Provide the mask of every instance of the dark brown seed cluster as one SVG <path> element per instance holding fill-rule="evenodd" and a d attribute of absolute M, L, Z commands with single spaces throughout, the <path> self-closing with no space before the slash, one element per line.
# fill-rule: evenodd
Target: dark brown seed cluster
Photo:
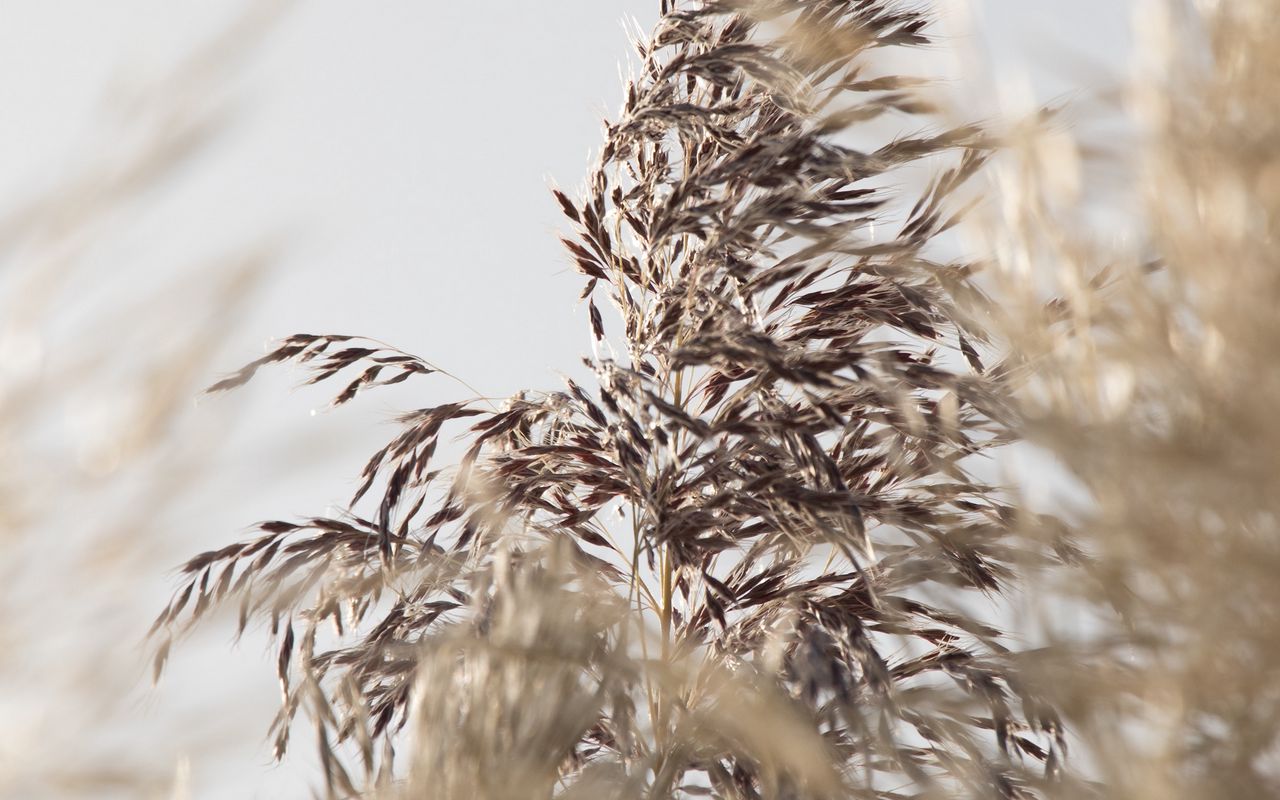
<path fill-rule="evenodd" d="M 237 598 L 241 623 L 264 614 L 278 637 L 283 706 L 275 726 L 281 755 L 299 708 L 315 723 L 329 790 L 344 797 L 371 787 L 451 787 L 443 796 L 537 796 L 894 797 L 1027 796 L 1060 773 L 1064 735 L 1053 712 L 1017 680 L 1019 656 L 1001 636 L 993 603 L 1018 570 L 1059 557 L 1016 533 L 1016 512 L 999 488 L 970 475 L 975 458 L 1011 440 L 1005 366 L 981 362 L 991 343 L 971 322 L 984 301 L 968 266 L 941 260 L 934 242 L 958 219 L 960 190 L 986 160 L 991 143 L 975 127 L 944 127 L 909 79 L 872 74 L 875 49 L 924 43 L 925 16 L 903 4 L 877 0 L 667 2 L 650 40 L 638 44 L 638 71 L 580 198 L 554 194 L 574 230 L 563 242 L 586 283 L 596 386 L 517 396 L 496 411 L 471 400 L 405 413 L 399 434 L 369 460 L 346 516 L 263 524 L 261 537 L 192 558 L 182 588 L 156 623 L 157 636 L 184 629 L 216 602 Z M 242 385 L 263 365 L 290 360 L 310 364 L 314 383 L 351 370 L 336 404 L 369 387 L 435 371 L 423 360 L 348 337 L 296 335 L 212 389 Z M 862 150 L 849 144 L 849 130 L 889 114 L 911 119 L 921 132 Z M 901 166 L 934 164 L 936 176 L 913 202 L 885 190 Z M 432 459 L 447 428 L 470 443 L 459 464 L 443 469 Z"/>

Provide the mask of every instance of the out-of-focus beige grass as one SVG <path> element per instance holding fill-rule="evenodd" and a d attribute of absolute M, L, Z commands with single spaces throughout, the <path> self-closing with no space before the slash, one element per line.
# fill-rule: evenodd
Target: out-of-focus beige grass
<path fill-rule="evenodd" d="M 1039 681 L 1055 696 L 1074 731 L 1079 769 L 1099 780 L 1103 796 L 1121 798 L 1264 798 L 1280 792 L 1280 375 L 1280 256 L 1275 237 L 1280 209 L 1280 4 L 1266 0 L 1234 0 L 1186 9 L 1175 3 L 1147 2 L 1136 13 L 1139 57 L 1121 106 L 1137 134 L 1132 147 L 1078 137 L 1054 123 L 1022 132 L 1002 165 L 985 231 L 997 264 L 1004 332 L 1027 365 L 1022 397 L 1029 439 L 1050 454 L 1088 495 L 1068 512 L 1081 542 L 1094 558 L 1086 574 L 1047 575 L 1034 584 L 1028 627 L 1050 643 L 1033 661 Z M 1113 202 L 1128 236 L 1092 237 L 1100 202 Z M 1132 176 L 1119 193 L 1099 189 L 1081 176 L 1106 173 L 1108 165 Z"/>
<path fill-rule="evenodd" d="M 143 634 L 164 575 L 191 540 L 182 536 L 184 503 L 209 487 L 218 438 L 193 413 L 193 400 L 225 354 L 222 345 L 272 257 L 271 245 L 227 243 L 223 255 L 177 263 L 162 275 L 110 261 L 162 188 L 216 139 L 228 118 L 222 83 L 275 17 L 265 3 L 196 50 L 167 76 L 119 96 L 82 168 L 36 197 L 4 198 L 9 209 L 0 227 L 0 797 L 159 797 L 181 792 L 184 763 L 218 753 L 217 728 L 171 708 L 155 714 L 144 692 L 148 676 Z"/>

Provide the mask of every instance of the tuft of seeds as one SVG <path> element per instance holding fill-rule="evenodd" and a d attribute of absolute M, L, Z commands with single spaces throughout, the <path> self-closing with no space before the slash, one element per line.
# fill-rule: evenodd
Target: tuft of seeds
<path fill-rule="evenodd" d="M 669 2 L 649 39 L 637 43 L 638 69 L 580 196 L 554 193 L 573 231 L 562 241 L 586 284 L 596 386 L 517 395 L 496 410 L 469 399 L 403 414 L 398 435 L 370 458 L 345 515 L 262 523 L 259 537 L 196 556 L 154 630 L 164 644 L 221 602 L 239 602 L 241 628 L 260 616 L 277 636 L 282 705 L 274 727 L 277 757 L 285 755 L 299 710 L 313 723 L 329 795 L 500 797 L 1026 797 L 1061 777 L 1065 733 L 1053 708 L 1019 676 L 1020 655 L 999 630 L 996 598 L 1025 564 L 1059 564 L 1065 551 L 1023 534 L 1007 493 L 971 473 L 975 460 L 1016 438 L 1017 418 L 1007 398 L 1013 371 L 992 354 L 972 265 L 942 260 L 935 241 L 958 221 L 964 187 L 986 162 L 995 142 L 974 126 L 945 126 L 911 80 L 872 72 L 877 49 L 925 44 L 926 17 L 906 4 L 875 0 Z M 239 387 L 266 364 L 307 363 L 314 383 L 344 376 L 336 405 L 366 389 L 437 371 L 419 358 L 349 336 L 296 335 L 210 389 Z M 921 132 L 855 148 L 852 138 L 888 114 L 911 120 Z M 906 166 L 933 167 L 936 177 L 913 199 L 885 189 Z M 446 428 L 470 443 L 458 464 L 440 467 L 433 458 Z"/>

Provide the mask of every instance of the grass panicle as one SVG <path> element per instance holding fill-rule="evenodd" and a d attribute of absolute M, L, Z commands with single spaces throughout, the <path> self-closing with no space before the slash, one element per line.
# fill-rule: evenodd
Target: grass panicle
<path fill-rule="evenodd" d="M 1026 535 L 1009 493 L 975 475 L 974 465 L 1018 437 L 1019 419 L 1010 395 L 1016 372 L 978 321 L 991 313 L 972 264 L 947 259 L 939 242 L 956 223 L 996 142 L 976 126 L 948 124 L 911 79 L 875 73 L 878 50 L 925 45 L 927 18 L 909 4 L 875 0 L 668 2 L 650 37 L 637 43 L 636 73 L 579 195 L 555 192 L 571 231 L 563 244 L 584 281 L 594 383 L 518 394 L 496 409 L 475 397 L 403 414 L 398 435 L 367 460 L 354 501 L 343 514 L 261 524 L 258 537 L 195 556 L 154 631 L 164 645 L 221 603 L 238 603 L 241 627 L 265 618 L 276 636 L 282 704 L 274 729 L 277 756 L 285 755 L 300 711 L 315 729 L 329 795 L 488 797 L 1028 797 L 1066 782 L 1063 726 L 1044 693 L 1019 676 L 1024 657 L 1002 632 L 999 600 L 1023 569 L 1073 560 L 1072 543 Z M 418 358 L 349 337 L 299 335 L 212 388 L 237 387 L 264 365 L 294 360 L 342 386 L 335 399 L 436 370 Z M 438 463 L 443 436 L 464 441 L 457 463 Z M 913 189 L 906 177 L 923 169 L 934 179 Z"/>

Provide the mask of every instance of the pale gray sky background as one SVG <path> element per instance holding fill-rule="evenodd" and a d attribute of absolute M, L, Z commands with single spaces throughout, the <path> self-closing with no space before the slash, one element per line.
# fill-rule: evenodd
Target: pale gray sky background
<path fill-rule="evenodd" d="M 489 394 L 503 396 L 522 388 L 557 388 L 557 371 L 573 371 L 589 347 L 578 276 L 569 269 L 555 235 L 563 226 L 547 185 L 577 186 L 601 137 L 599 119 L 616 109 L 629 44 L 621 21 L 634 16 L 646 30 L 656 18 L 657 0 L 556 0 L 550 3 L 314 0 L 295 4 L 223 91 L 235 113 L 223 134 L 154 195 L 120 235 L 94 255 L 81 302 L 93 306 L 155 284 L 263 237 L 279 236 L 285 247 L 248 315 L 227 328 L 226 371 L 258 355 L 267 340 L 300 331 L 367 334 L 433 360 Z M 175 3 L 171 0 L 1 0 L 0 21 L 0 213 L 113 148 L 121 92 L 163 76 L 168 66 L 244 8 L 244 2 Z M 348 494 L 362 461 L 389 433 L 381 421 L 395 410 L 456 398 L 463 390 L 433 376 L 335 412 L 310 416 L 332 396 L 324 389 L 289 390 L 299 376 L 278 369 L 235 397 L 204 400 L 189 411 L 193 421 L 226 441 L 214 464 L 224 478 L 183 502 L 187 523 L 173 533 L 179 555 L 229 542 L 256 520 L 319 512 Z M 1133 4 L 1124 0 L 983 0 L 967 13 L 946 2 L 932 56 L 955 76 L 959 63 L 948 48 L 964 48 L 997 79 L 1041 102 L 1079 92 L 1129 58 Z M 271 768 L 263 734 L 277 703 L 271 661 L 259 637 L 229 650 L 231 620 L 216 620 L 200 640 L 174 654 L 174 678 L 139 703 L 136 725 L 145 730 L 173 703 L 221 708 L 239 743 L 223 761 L 193 764 L 193 797 L 299 796 L 296 770 Z M 296 747 L 304 770 L 313 744 L 301 730 Z M 155 575 L 157 603 L 170 591 L 166 575 Z M 181 737 L 164 745 L 182 751 Z"/>

